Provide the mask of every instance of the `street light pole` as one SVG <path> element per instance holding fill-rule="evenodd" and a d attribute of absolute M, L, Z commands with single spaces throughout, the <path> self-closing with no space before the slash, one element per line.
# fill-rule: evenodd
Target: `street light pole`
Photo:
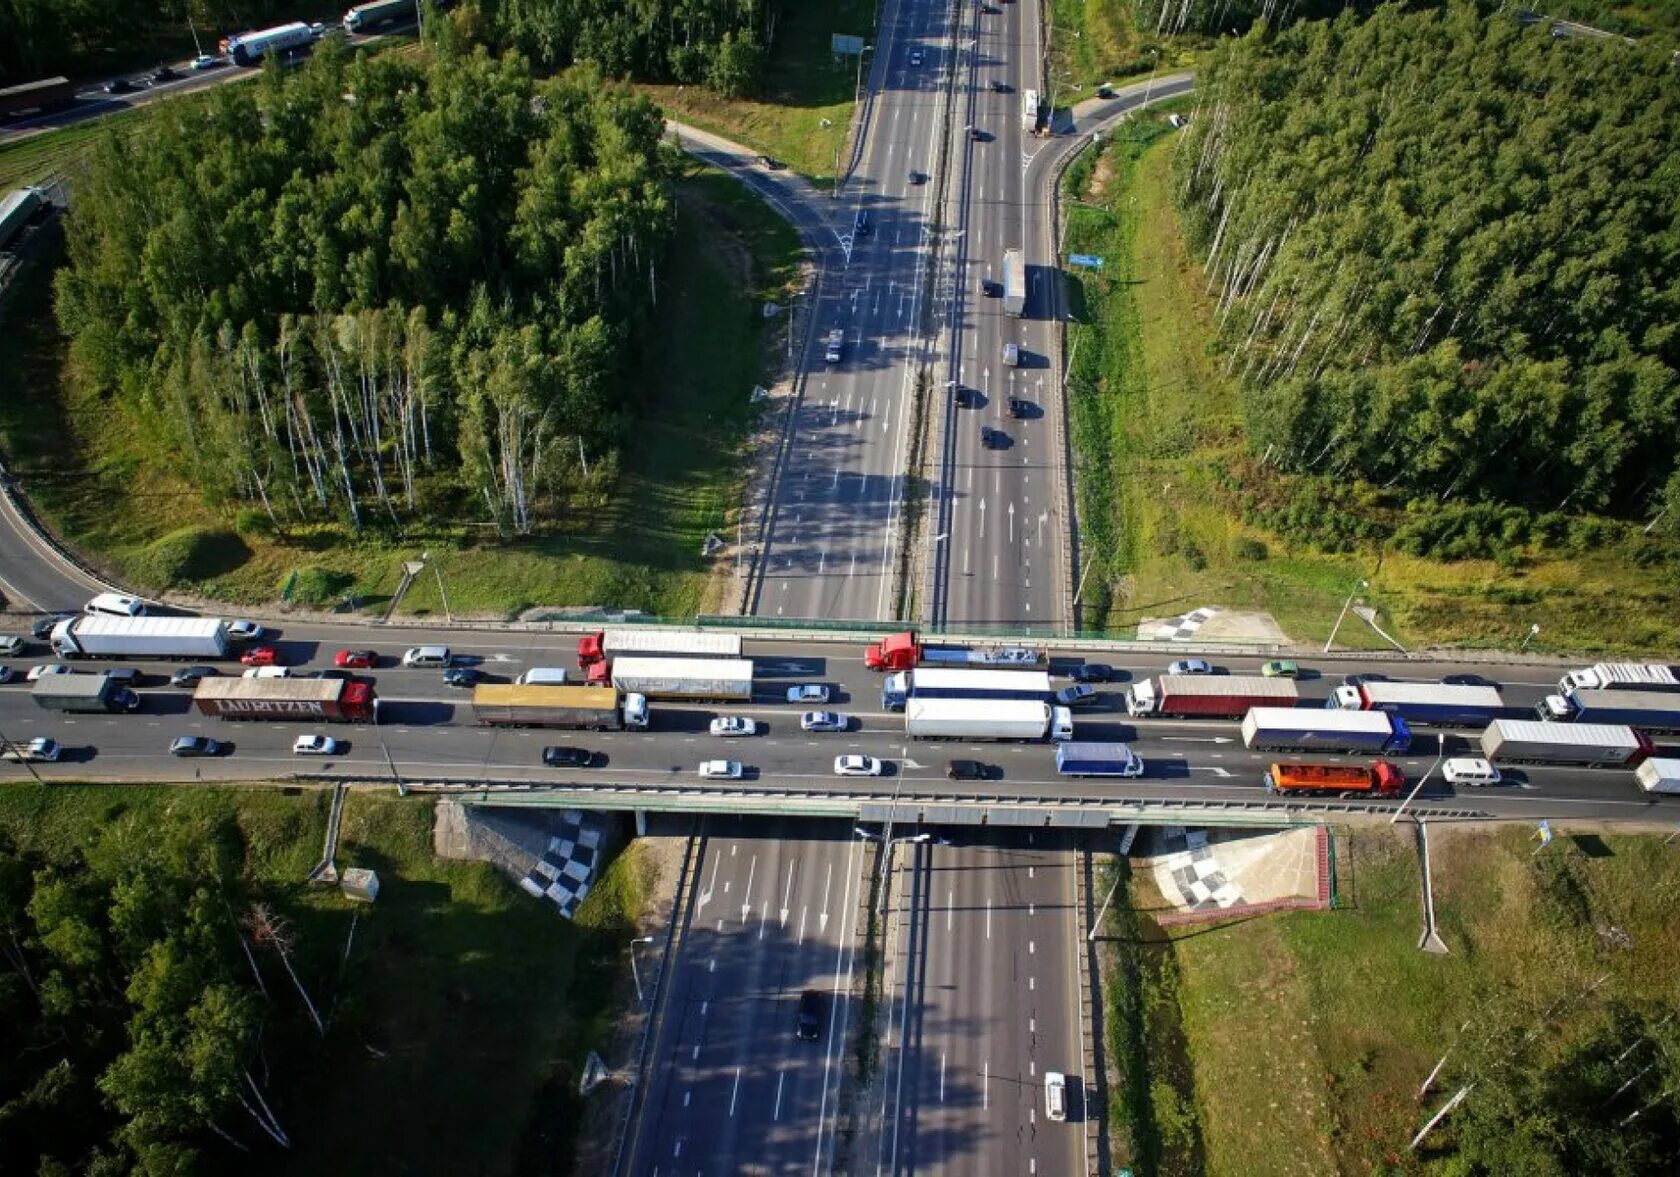
<path fill-rule="evenodd" d="M 1360 578 L 1342 606 L 1331 632 L 1323 648 L 1323 653 L 1329 653 L 1339 628 L 1353 600 L 1358 593 L 1368 587 L 1368 581 Z"/>
<path fill-rule="evenodd" d="M 644 992 L 640 981 L 635 952 L 635 946 L 639 944 L 654 943 L 654 937 L 650 936 L 632 938 L 628 943 L 629 956 L 638 1000 L 638 1004 L 645 1004 Z"/>
<path fill-rule="evenodd" d="M 1439 766 L 1444 756 L 1444 749 L 1445 733 L 1438 733 L 1438 755 L 1434 762 L 1411 792 L 1402 802 L 1390 819 L 1390 825 L 1395 824 L 1406 808 L 1417 795 L 1429 778 Z"/>
<path fill-rule="evenodd" d="M 1525 652 L 1532 639 L 1541 631 L 1538 622 L 1530 625 L 1529 631 L 1523 640 L 1520 647 L 1519 652 Z"/>

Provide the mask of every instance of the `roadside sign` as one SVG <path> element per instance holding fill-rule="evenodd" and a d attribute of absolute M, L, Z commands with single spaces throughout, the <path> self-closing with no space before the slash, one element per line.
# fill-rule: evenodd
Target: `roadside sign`
<path fill-rule="evenodd" d="M 1104 259 L 1096 256 L 1079 254 L 1073 254 L 1068 258 L 1069 265 L 1095 269 L 1102 269 L 1104 265 Z"/>
<path fill-rule="evenodd" d="M 839 34 L 831 34 L 831 52 L 839 56 L 861 56 L 864 50 L 865 42 L 863 37 Z"/>

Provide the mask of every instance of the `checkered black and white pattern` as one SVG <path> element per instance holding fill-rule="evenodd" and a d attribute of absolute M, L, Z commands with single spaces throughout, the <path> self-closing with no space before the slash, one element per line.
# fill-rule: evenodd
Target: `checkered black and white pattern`
<path fill-rule="evenodd" d="M 601 829 L 587 823 L 581 811 L 568 810 L 563 815 L 559 832 L 550 838 L 546 850 L 520 882 L 521 888 L 534 897 L 550 899 L 567 919 L 573 918 L 578 906 L 587 896 L 593 884 L 600 856 Z"/>
<path fill-rule="evenodd" d="M 1201 607 L 1189 613 L 1155 622 L 1151 627 L 1151 632 L 1139 636 L 1154 640 L 1185 641 L 1193 639 L 1203 624 L 1222 611 L 1216 607 Z"/>

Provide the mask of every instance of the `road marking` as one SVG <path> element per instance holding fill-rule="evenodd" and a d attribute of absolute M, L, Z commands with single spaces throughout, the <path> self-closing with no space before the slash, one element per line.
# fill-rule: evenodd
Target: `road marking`
<path fill-rule="evenodd" d="M 779 1121 L 779 1114 L 782 1100 L 783 1088 L 785 1080 L 785 1072 L 779 1071 L 776 1093 L 773 1109 L 773 1121 Z"/>
<path fill-rule="evenodd" d="M 784 929 L 790 912 L 789 904 L 795 864 L 791 861 L 788 868 L 787 880 L 784 891 L 784 896 L 780 910 L 780 922 Z"/>
<path fill-rule="evenodd" d="M 983 1063 L 982 1091 L 983 1097 L 983 1110 L 989 1108 L 989 1059 Z"/>
<path fill-rule="evenodd" d="M 988 941 L 991 937 L 992 901 L 988 897 L 986 908 L 985 937 Z"/>
<path fill-rule="evenodd" d="M 683 1105 L 685 1108 L 690 1105 L 692 1092 L 689 1090 L 685 1090 L 683 1097 Z"/>
<path fill-rule="evenodd" d="M 1028 945 L 1028 951 L 1029 955 L 1035 955 L 1036 951 L 1036 942 L 1033 940 L 1029 940 Z"/>
<path fill-rule="evenodd" d="M 1029 984 L 1029 991 L 1034 991 L 1036 988 L 1036 981 L 1035 977 L 1029 976 L 1028 980 Z"/>
<path fill-rule="evenodd" d="M 736 1067 L 729 1108 L 729 1113 L 730 1117 L 734 1117 L 736 1109 L 740 1079 L 741 1073 L 741 1066 Z"/>
<path fill-rule="evenodd" d="M 749 875 L 744 892 L 742 906 L 742 923 L 746 923 L 750 915 L 750 901 L 751 889 L 756 869 L 756 862 L 757 854 L 752 857 L 749 869 Z"/>
<path fill-rule="evenodd" d="M 941 1103 L 945 1102 L 946 1057 L 945 1053 L 941 1051 L 940 1064 L 939 1093 L 939 1099 Z"/>
<path fill-rule="evenodd" d="M 954 889 L 948 889 L 947 914 L 947 927 L 948 931 L 952 930 L 952 922 L 954 915 Z"/>

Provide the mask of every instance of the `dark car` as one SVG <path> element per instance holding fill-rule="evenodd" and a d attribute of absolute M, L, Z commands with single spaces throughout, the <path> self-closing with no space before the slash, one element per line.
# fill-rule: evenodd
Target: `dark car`
<path fill-rule="evenodd" d="M 1016 419 L 1022 419 L 1031 415 L 1032 407 L 1031 403 L 1023 399 L 1011 396 L 1007 402 L 1007 411 L 1009 416 Z"/>
<path fill-rule="evenodd" d="M 784 165 L 778 160 L 770 156 L 760 154 L 756 159 L 757 164 L 767 170 L 780 170 Z"/>
<path fill-rule="evenodd" d="M 1011 88 L 1010 84 L 1001 80 L 994 79 L 990 83 L 990 88 L 992 92 L 1002 94 L 1011 92 Z"/>
<path fill-rule="evenodd" d="M 980 406 L 981 397 L 978 389 L 959 384 L 955 386 L 953 393 L 955 403 L 958 408 L 976 408 Z"/>
<path fill-rule="evenodd" d="M 1107 664 L 1099 663 L 1086 663 L 1071 669 L 1069 676 L 1075 683 L 1108 683 L 1113 680 L 1114 672 L 1113 667 Z"/>
<path fill-rule="evenodd" d="M 178 757 L 211 757 L 220 755 L 227 746 L 211 738 L 198 736 L 175 737 L 170 746 L 170 755 Z"/>
<path fill-rule="evenodd" d="M 1358 687 L 1365 684 L 1391 681 L 1387 675 L 1379 673 L 1358 673 L 1344 676 L 1342 682 L 1343 686 Z"/>
<path fill-rule="evenodd" d="M 178 71 L 167 65 L 161 65 L 149 75 L 149 80 L 153 85 L 180 79 L 181 75 Z"/>
<path fill-rule="evenodd" d="M 60 613 L 38 619 L 32 626 L 32 636 L 39 640 L 45 640 L 49 638 L 53 629 L 61 622 L 75 618 L 78 614 Z"/>
<path fill-rule="evenodd" d="M 996 297 L 1001 295 L 1001 285 L 983 277 L 980 281 L 980 290 L 983 297 Z"/>
<path fill-rule="evenodd" d="M 469 688 L 476 686 L 482 680 L 482 675 L 475 669 L 468 667 L 454 667 L 443 671 L 443 681 L 445 685 L 454 687 Z"/>
<path fill-rule="evenodd" d="M 104 677 L 124 687 L 131 688 L 139 686 L 144 678 L 142 672 L 134 668 L 112 668 L 104 671 Z"/>
<path fill-rule="evenodd" d="M 355 676 L 351 671 L 340 669 L 323 669 L 309 672 L 295 677 L 330 680 L 347 681 L 353 680 Z"/>
<path fill-rule="evenodd" d="M 171 685 L 178 687 L 196 687 L 203 678 L 217 676 L 220 672 L 216 667 L 208 666 L 188 666 L 175 671 L 170 678 Z"/>
<path fill-rule="evenodd" d="M 581 748 L 566 746 L 548 746 L 543 749 L 542 758 L 544 764 L 551 767 L 563 767 L 578 768 L 589 767 L 593 762 L 593 753 Z"/>
<path fill-rule="evenodd" d="M 860 237 L 867 236 L 871 233 L 870 219 L 867 211 L 860 210 L 856 215 L 854 223 L 854 233 Z"/>
<path fill-rule="evenodd" d="M 134 92 L 137 88 L 129 79 L 120 77 L 113 79 L 105 84 L 103 89 L 106 94 L 125 94 Z"/>
<path fill-rule="evenodd" d="M 1456 674 L 1445 676 L 1441 681 L 1446 685 L 1488 687 L 1498 689 L 1500 684 L 1478 674 Z"/>
<path fill-rule="evenodd" d="M 1082 683 L 1075 683 L 1056 692 L 1056 703 L 1069 707 L 1085 707 L 1096 706 L 1102 702 L 1102 696 L 1093 685 Z"/>
<path fill-rule="evenodd" d="M 910 169 L 907 174 L 907 183 L 913 186 L 921 184 L 924 181 L 925 177 L 922 173 L 914 169 Z"/>
<path fill-rule="evenodd" d="M 801 993 L 796 1018 L 796 1036 L 803 1041 L 819 1041 L 821 1030 L 822 996 L 817 990 L 807 989 Z"/>
<path fill-rule="evenodd" d="M 987 766 L 978 761 L 969 759 L 957 759 L 949 761 L 946 772 L 947 777 L 952 780 L 983 780 L 987 778 L 988 772 Z"/>
<path fill-rule="evenodd" d="M 986 137 L 986 132 L 979 128 L 971 125 L 968 129 L 969 138 L 974 141 L 984 141 Z"/>
<path fill-rule="evenodd" d="M 1008 448 L 1010 444 L 1010 437 L 1002 431 L 989 426 L 981 426 L 980 433 L 980 442 L 984 449 L 999 450 Z"/>

